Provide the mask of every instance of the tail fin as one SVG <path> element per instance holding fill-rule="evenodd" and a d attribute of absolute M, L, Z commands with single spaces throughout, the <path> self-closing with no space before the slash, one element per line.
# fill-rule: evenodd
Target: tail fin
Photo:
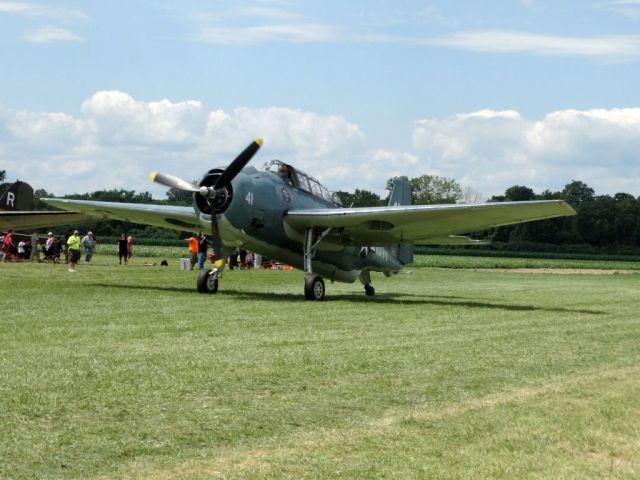
<path fill-rule="evenodd" d="M 394 183 L 391 195 L 389 201 L 389 206 L 411 205 L 411 187 L 409 183 L 403 180 L 396 179 Z"/>
<path fill-rule="evenodd" d="M 4 192 L 0 198 L 0 210 L 17 211 L 26 211 L 33 210 L 34 203 L 33 200 L 33 190 L 31 186 L 25 182 L 19 181 L 19 180 L 8 187 L 8 189 Z"/>
<path fill-rule="evenodd" d="M 411 187 L 409 183 L 403 180 L 396 179 L 393 188 L 389 201 L 389 206 L 394 206 L 411 205 Z M 413 244 L 407 243 L 402 243 L 397 246 L 397 259 L 403 264 L 408 264 L 413 262 L 413 257 L 414 251 Z"/>

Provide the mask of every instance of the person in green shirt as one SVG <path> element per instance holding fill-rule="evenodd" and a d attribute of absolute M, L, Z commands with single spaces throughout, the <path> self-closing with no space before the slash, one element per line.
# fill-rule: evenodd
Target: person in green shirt
<path fill-rule="evenodd" d="M 73 234 L 68 238 L 67 243 L 69 250 L 69 272 L 76 272 L 75 268 L 80 256 L 81 239 L 78 230 L 74 230 Z"/>

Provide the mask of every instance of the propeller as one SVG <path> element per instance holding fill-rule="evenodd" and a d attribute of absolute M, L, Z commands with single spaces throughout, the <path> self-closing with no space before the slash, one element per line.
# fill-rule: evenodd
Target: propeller
<path fill-rule="evenodd" d="M 173 188 L 184 191 L 196 192 L 200 192 L 200 187 L 197 186 L 178 177 L 172 175 L 160 173 L 156 171 L 154 171 L 149 174 L 149 179 L 157 183 Z"/>
<path fill-rule="evenodd" d="M 207 199 L 212 207 L 211 216 L 211 230 L 212 246 L 216 257 L 222 258 L 222 243 L 217 218 L 217 214 L 228 198 L 227 188 L 231 182 L 240 172 L 252 158 L 262 145 L 264 141 L 260 137 L 246 147 L 229 165 L 220 175 L 213 186 L 198 186 L 172 175 L 160 173 L 155 171 L 149 174 L 149 178 L 153 181 L 171 188 L 175 188 L 179 190 L 197 193 Z"/>

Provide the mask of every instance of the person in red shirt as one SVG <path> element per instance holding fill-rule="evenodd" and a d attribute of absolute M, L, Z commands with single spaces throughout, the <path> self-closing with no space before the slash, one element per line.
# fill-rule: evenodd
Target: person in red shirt
<path fill-rule="evenodd" d="M 1 261 L 5 262 L 10 255 L 14 263 L 17 259 L 17 253 L 13 244 L 13 234 L 12 230 L 8 230 L 4 238 L 2 246 L 2 251 L 5 253 Z"/>

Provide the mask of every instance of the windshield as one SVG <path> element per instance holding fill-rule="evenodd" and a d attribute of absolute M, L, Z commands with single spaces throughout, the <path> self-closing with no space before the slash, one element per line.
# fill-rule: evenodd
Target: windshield
<path fill-rule="evenodd" d="M 327 201 L 341 206 L 341 202 L 337 201 L 337 195 L 333 194 L 327 189 L 316 179 L 299 170 L 294 169 L 293 167 L 278 160 L 272 160 L 264 163 L 263 170 L 271 172 L 280 176 L 286 182 L 290 185 L 298 188 Z"/>

